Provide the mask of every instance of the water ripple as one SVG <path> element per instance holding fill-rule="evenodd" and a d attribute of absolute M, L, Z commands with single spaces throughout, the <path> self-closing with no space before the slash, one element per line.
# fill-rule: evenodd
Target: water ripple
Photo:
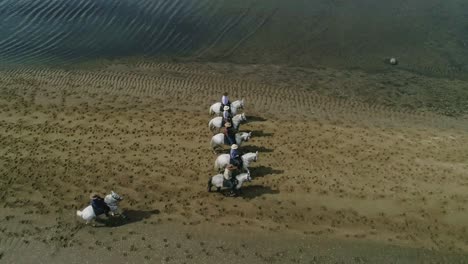
<path fill-rule="evenodd" d="M 0 0 L 0 35 L 4 36 L 0 41 L 0 61 L 11 63 L 69 63 L 85 58 L 113 57 L 139 55 L 144 56 L 164 55 L 168 54 L 201 56 L 217 46 L 226 34 L 233 32 L 240 39 L 250 34 L 250 29 L 258 27 L 258 21 L 249 18 L 249 9 L 247 8 L 225 17 L 217 12 L 229 2 L 225 0 L 214 1 L 210 0 L 148 0 L 144 1 L 116 0 L 110 2 L 106 0 L 79 0 L 75 1 L 57 0 Z M 243 23 L 247 23 L 249 27 L 242 27 Z"/>

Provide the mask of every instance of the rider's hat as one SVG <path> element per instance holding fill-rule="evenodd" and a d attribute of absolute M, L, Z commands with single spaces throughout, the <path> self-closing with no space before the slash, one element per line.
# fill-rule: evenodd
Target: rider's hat
<path fill-rule="evenodd" d="M 229 106 L 224 106 L 223 110 L 224 108 L 224 111 L 228 111 L 229 110 Z"/>
<path fill-rule="evenodd" d="M 231 123 L 230 122 L 226 122 L 225 125 L 225 127 L 231 127 Z"/>
<path fill-rule="evenodd" d="M 236 144 L 232 144 L 231 147 L 231 149 L 238 149 L 238 145 Z"/>

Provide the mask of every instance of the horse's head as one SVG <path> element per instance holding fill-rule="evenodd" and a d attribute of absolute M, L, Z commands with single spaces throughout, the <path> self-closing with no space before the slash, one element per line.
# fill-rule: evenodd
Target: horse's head
<path fill-rule="evenodd" d="M 123 197 L 122 197 L 118 194 L 113 191 L 111 191 L 111 197 L 117 201 L 119 201 L 123 200 Z"/>
<path fill-rule="evenodd" d="M 251 136 L 251 131 L 250 133 L 242 132 L 241 137 L 243 140 L 243 141 L 247 141 L 249 140 Z"/>
<path fill-rule="evenodd" d="M 258 151 L 257 153 L 250 152 L 248 153 L 247 153 L 243 155 L 242 156 L 243 161 L 247 163 L 247 164 L 253 161 L 254 162 L 258 161 L 257 160 Z"/>
<path fill-rule="evenodd" d="M 239 109 L 244 109 L 244 99 L 241 99 L 240 101 L 239 99 L 236 107 Z"/>
<path fill-rule="evenodd" d="M 238 175 L 237 178 L 238 181 L 242 182 L 246 181 L 250 182 L 252 180 L 250 176 L 250 172 L 246 172 L 248 173 L 243 173 Z"/>
<path fill-rule="evenodd" d="M 241 116 L 241 120 L 243 121 L 247 121 L 245 114 L 246 113 L 242 113 Z"/>
<path fill-rule="evenodd" d="M 255 161 L 259 160 L 258 159 L 258 151 L 256 151 L 255 156 L 254 162 Z"/>

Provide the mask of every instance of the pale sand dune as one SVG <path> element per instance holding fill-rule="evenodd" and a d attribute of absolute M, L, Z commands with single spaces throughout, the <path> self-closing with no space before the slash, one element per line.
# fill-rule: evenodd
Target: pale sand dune
<path fill-rule="evenodd" d="M 130 257 L 127 261 L 152 261 L 213 263 L 226 253 L 232 263 L 243 262 L 314 263 L 314 255 L 332 257 L 321 261 L 347 260 L 362 263 L 353 257 L 365 256 L 372 263 L 401 258 L 407 262 L 436 260 L 445 254 L 467 253 L 466 223 L 468 135 L 467 122 L 430 113 L 398 112 L 387 107 L 323 96 L 292 83 L 291 87 L 267 82 L 261 75 L 241 78 L 243 72 L 251 71 L 248 67 L 187 64 L 143 64 L 139 65 L 117 65 L 91 70 L 14 70 L 1 73 L 0 82 L 1 121 L 0 126 L 0 167 L 1 228 L 0 253 L 6 259 L 15 260 L 11 252 L 32 251 L 32 255 L 47 252 L 43 259 L 57 261 L 84 251 L 97 261 L 107 262 L 115 258 Z M 253 182 L 246 184 L 241 198 L 226 198 L 219 194 L 206 192 L 206 181 L 214 173 L 212 164 L 216 156 L 209 150 L 208 108 L 226 89 L 233 99 L 244 97 L 247 103 L 245 112 L 250 122 L 241 126 L 241 130 L 253 132 L 252 140 L 245 145 L 244 151 L 259 151 L 259 159 L 252 167 Z M 112 189 L 126 197 L 121 207 L 130 215 L 130 222 L 110 221 L 114 228 L 93 228 L 83 226 L 75 216 L 75 210 L 86 206 L 91 191 L 106 193 Z M 218 249 L 210 255 L 208 247 L 193 249 L 202 239 L 206 245 L 221 245 L 227 249 Z M 248 238 L 244 245 L 240 238 L 231 238 L 229 233 L 245 234 Z M 306 249 L 325 241 L 320 251 Z M 288 237 L 284 250 L 280 250 L 282 237 Z M 271 252 L 261 248 L 273 240 Z M 207 231 L 210 226 L 229 234 Z M 434 249 L 435 254 L 411 249 Z M 325 245 L 335 245 L 329 255 Z M 230 238 L 235 242 L 232 250 L 228 247 Z M 188 234 L 198 239 L 182 238 Z M 154 231 L 162 228 L 176 231 Z M 356 256 L 346 252 L 360 252 Z M 455 260 L 464 257 L 452 255 Z"/>

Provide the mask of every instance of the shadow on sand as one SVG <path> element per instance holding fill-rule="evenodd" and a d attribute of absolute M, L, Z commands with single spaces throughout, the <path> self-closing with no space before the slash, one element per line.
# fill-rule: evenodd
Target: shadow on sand
<path fill-rule="evenodd" d="M 267 119 L 257 116 L 252 116 L 248 115 L 247 117 L 247 121 L 250 122 L 250 121 L 259 122 L 267 121 Z"/>
<path fill-rule="evenodd" d="M 242 152 L 246 153 L 249 152 L 257 152 L 255 151 L 262 152 L 273 152 L 274 150 L 274 149 L 263 147 L 249 145 L 247 146 L 241 146 L 242 150 Z"/>
<path fill-rule="evenodd" d="M 276 170 L 270 167 L 262 166 L 257 166 L 259 167 L 254 167 L 250 168 L 250 173 L 251 171 L 252 178 L 261 177 L 262 177 L 273 174 L 280 174 L 284 173 L 284 170 Z"/>
<path fill-rule="evenodd" d="M 273 133 L 266 133 L 262 130 L 258 131 L 252 131 L 252 136 L 255 137 L 269 137 L 273 136 Z"/>
<path fill-rule="evenodd" d="M 149 211 L 141 210 L 135 210 L 129 209 L 131 210 L 125 210 L 121 216 L 110 217 L 106 219 L 96 219 L 96 222 L 102 223 L 103 224 L 107 227 L 116 227 L 130 224 L 136 222 L 143 221 L 141 220 L 147 219 L 153 215 L 159 214 L 161 212 L 158 210 L 147 210 Z"/>
<path fill-rule="evenodd" d="M 239 196 L 245 199 L 252 199 L 267 194 L 278 194 L 280 190 L 273 190 L 269 187 L 268 186 L 254 185 L 248 185 L 250 186 L 245 186 L 241 188 Z"/>

